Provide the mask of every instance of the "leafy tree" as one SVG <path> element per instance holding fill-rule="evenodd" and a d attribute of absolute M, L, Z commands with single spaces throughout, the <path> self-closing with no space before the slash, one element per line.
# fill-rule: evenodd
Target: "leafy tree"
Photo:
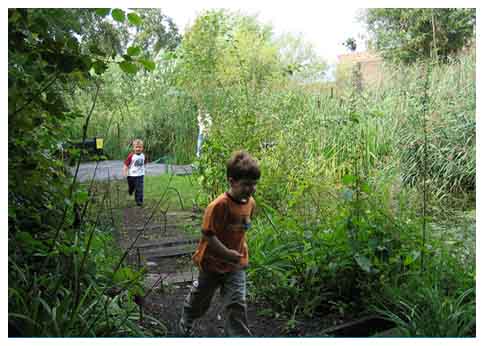
<path fill-rule="evenodd" d="M 134 34 L 133 45 L 140 47 L 145 55 L 153 57 L 162 49 L 173 50 L 177 47 L 181 40 L 181 36 L 176 25 L 171 18 L 162 13 L 160 9 L 153 8 L 151 9 L 135 9 L 136 12 L 140 14 L 141 22 L 136 28 L 136 33 Z"/>
<path fill-rule="evenodd" d="M 260 91 L 262 87 L 278 76 L 282 74 L 281 65 L 276 45 L 272 41 L 272 32 L 270 27 L 259 24 L 255 18 L 225 11 L 207 11 L 197 18 L 194 24 L 186 34 L 180 47 L 177 51 L 177 55 L 180 59 L 177 69 L 179 86 L 195 99 L 200 108 L 207 110 L 210 105 L 210 98 L 220 91 L 226 91 L 230 88 L 238 89 L 242 92 L 246 107 L 251 101 L 251 94 Z"/>
<path fill-rule="evenodd" d="M 320 81 L 325 75 L 328 65 L 322 58 L 318 56 L 313 45 L 310 43 L 304 41 L 301 35 L 298 36 L 287 34 L 278 39 L 277 43 L 280 47 L 281 63 L 287 66 L 287 72 L 293 79 L 306 82 L 316 81 Z"/>
<path fill-rule="evenodd" d="M 99 9 L 96 11 L 87 11 L 84 9 L 70 9 L 70 11 L 76 13 L 83 28 L 83 33 L 81 42 L 83 46 L 91 50 L 92 53 L 96 53 L 100 50 L 109 55 L 122 55 L 126 50 L 128 46 L 139 47 L 136 53 L 152 59 L 161 49 L 173 50 L 179 43 L 181 38 L 178 29 L 172 19 L 162 13 L 160 9 L 134 9 L 129 12 L 118 9 L 114 10 L 113 20 L 108 21 L 103 18 L 110 13 L 110 9 Z"/>
<path fill-rule="evenodd" d="M 440 8 L 433 9 L 425 8 L 405 9 L 397 8 L 395 9 L 367 9 L 360 19 L 366 24 L 371 35 L 371 44 L 387 59 L 410 63 L 420 59 L 435 57 L 445 61 L 451 55 L 463 48 L 475 36 L 476 14 L 475 9 L 462 9 Z"/>
<path fill-rule="evenodd" d="M 79 329 L 80 318 L 77 314 L 81 304 L 93 298 L 90 289 L 101 284 L 97 281 L 94 260 L 86 259 L 92 242 L 84 240 L 88 235 L 90 240 L 96 229 L 95 224 L 88 233 L 86 229 L 73 227 L 73 205 L 86 203 L 87 193 L 75 185 L 72 178 L 66 171 L 60 155 L 59 144 L 69 139 L 67 134 L 71 120 L 85 116 L 75 107 L 70 107 L 65 97 L 81 87 L 91 91 L 91 108 L 95 105 L 99 89 L 98 75 L 104 72 L 108 63 L 116 57 L 115 63 L 128 72 L 136 71 L 142 66 L 149 70 L 153 62 L 132 57 L 130 51 L 121 58 L 88 40 L 86 19 L 100 23 L 109 13 L 115 21 L 121 21 L 124 13 L 121 9 L 108 10 L 78 9 L 8 9 L 8 119 L 9 229 L 9 325 L 15 333 L 27 336 L 54 335 L 96 335 L 96 331 L 88 329 Z M 80 294 L 89 286 L 87 293 Z M 96 293 L 101 296 L 102 289 Z"/>
<path fill-rule="evenodd" d="M 85 11 L 87 9 L 65 9 L 65 11 L 73 14 L 76 18 L 76 25 L 80 26 L 78 36 L 82 51 L 86 53 L 99 54 L 112 57 L 123 54 L 126 50 L 130 35 L 128 30 L 129 26 L 124 24 L 124 19 L 122 23 L 115 20 L 105 20 L 110 13 L 110 9 L 102 9 Z M 122 12 L 113 12 L 117 14 Z"/>
<path fill-rule="evenodd" d="M 74 12 L 57 9 L 42 10 L 10 9 L 9 14 L 9 151 L 11 159 L 9 161 L 9 210 L 14 216 L 10 225 L 10 230 L 23 224 L 31 225 L 32 217 L 38 217 L 36 210 L 51 205 L 51 193 L 59 190 L 61 184 L 58 179 L 59 169 L 52 170 L 52 162 L 56 162 L 54 156 L 56 143 L 61 141 L 64 121 L 78 115 L 68 109 L 62 96 L 62 91 L 71 83 L 89 80 L 89 69 L 96 64 L 103 64 L 103 59 L 98 60 L 89 55 L 82 54 L 80 45 L 76 35 L 80 35 L 80 24 Z M 37 222 L 44 224 L 41 219 Z"/>

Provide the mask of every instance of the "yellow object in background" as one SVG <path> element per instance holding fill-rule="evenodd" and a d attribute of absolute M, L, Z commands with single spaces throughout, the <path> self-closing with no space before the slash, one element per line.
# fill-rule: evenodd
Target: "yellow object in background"
<path fill-rule="evenodd" d="M 102 149 L 103 147 L 103 138 L 96 138 L 96 149 Z"/>

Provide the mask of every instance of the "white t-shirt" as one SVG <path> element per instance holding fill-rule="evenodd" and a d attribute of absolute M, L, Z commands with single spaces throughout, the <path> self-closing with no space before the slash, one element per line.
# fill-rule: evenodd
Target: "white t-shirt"
<path fill-rule="evenodd" d="M 197 118 L 199 129 L 199 133 L 203 135 L 203 136 L 207 136 L 209 131 L 212 124 L 212 120 L 210 114 L 206 113 L 205 114 L 203 117 L 200 111 Z"/>
<path fill-rule="evenodd" d="M 143 176 L 145 173 L 145 163 L 144 165 L 145 158 L 143 153 L 138 154 L 131 152 L 128 156 L 124 163 L 125 163 L 128 168 L 128 176 Z"/>

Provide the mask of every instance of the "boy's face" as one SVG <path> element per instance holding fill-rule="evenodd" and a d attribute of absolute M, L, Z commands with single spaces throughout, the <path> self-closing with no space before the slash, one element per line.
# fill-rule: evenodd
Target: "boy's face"
<path fill-rule="evenodd" d="M 143 145 L 141 144 L 135 144 L 134 147 L 134 152 L 137 154 L 139 154 L 143 152 Z"/>
<path fill-rule="evenodd" d="M 231 188 L 231 193 L 234 198 L 243 202 L 245 202 L 254 194 L 256 190 L 257 180 L 249 179 L 244 179 L 236 180 L 230 177 L 228 180 Z"/>

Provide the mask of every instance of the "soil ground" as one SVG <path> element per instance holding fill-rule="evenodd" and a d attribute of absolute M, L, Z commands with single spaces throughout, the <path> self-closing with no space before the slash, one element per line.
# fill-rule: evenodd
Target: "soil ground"
<path fill-rule="evenodd" d="M 248 302 L 248 313 L 249 327 L 253 335 L 257 337 L 265 337 L 322 336 L 321 331 L 326 328 L 345 322 L 335 316 L 319 317 L 297 321 L 293 324 L 289 323 L 287 318 L 274 318 L 260 313 L 268 310 L 269 306 L 263 302 Z M 164 323 L 168 331 L 167 336 L 178 336 L 176 330 L 176 324 L 180 317 L 180 313 L 183 302 L 190 288 L 190 283 L 173 285 L 162 290 L 155 290 L 146 300 L 145 311 L 151 315 Z M 216 295 L 213 300 L 210 308 L 204 316 L 195 322 L 193 331 L 195 337 L 219 337 L 224 336 L 223 325 L 224 327 L 223 312 L 220 296 Z"/>

